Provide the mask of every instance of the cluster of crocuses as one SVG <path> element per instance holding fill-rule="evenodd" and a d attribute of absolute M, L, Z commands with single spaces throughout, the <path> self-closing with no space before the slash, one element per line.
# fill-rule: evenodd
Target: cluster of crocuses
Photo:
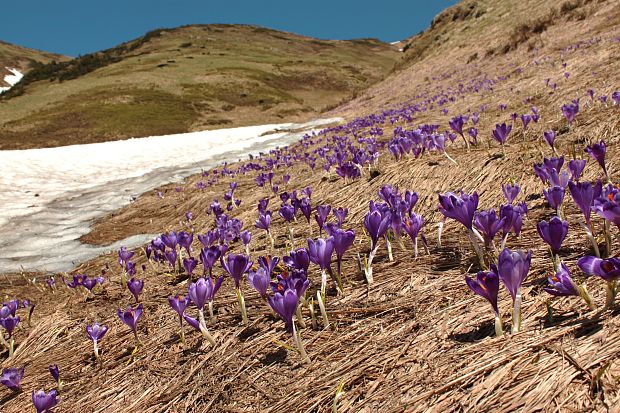
<path fill-rule="evenodd" d="M 59 393 L 62 389 L 63 384 L 60 378 L 60 371 L 58 366 L 54 364 L 49 366 L 49 371 L 53 379 L 56 384 L 57 388 L 47 393 L 43 390 L 35 391 L 33 389 L 31 396 L 32 401 L 37 413 L 51 413 L 53 408 L 60 402 Z M 25 371 L 25 367 L 20 368 L 22 369 L 14 368 L 3 369 L 0 378 L 0 383 L 12 391 L 17 393 L 22 391 L 22 382 Z"/>
<path fill-rule="evenodd" d="M 0 309 L 0 348 L 5 348 L 8 352 L 8 357 L 12 358 L 15 346 L 14 334 L 15 330 L 22 320 L 22 317 L 18 313 L 19 308 L 27 311 L 26 318 L 29 327 L 31 323 L 31 318 L 36 305 L 27 299 L 22 301 L 15 299 L 3 303 Z"/>
<path fill-rule="evenodd" d="M 364 225 L 366 232 L 370 239 L 370 252 L 364 266 L 366 281 L 371 285 L 374 281 L 372 264 L 378 250 L 380 238 L 385 238 L 389 260 L 393 261 L 392 241 L 397 241 L 404 248 L 401 237 L 404 232 L 409 236 L 413 243 L 414 258 L 418 256 L 418 237 L 424 224 L 424 218 L 413 211 L 418 199 L 418 193 L 411 191 L 407 191 L 402 195 L 398 189 L 389 185 L 384 185 L 377 193 L 383 202 L 370 201 L 369 210 L 364 219 Z M 423 242 L 426 248 L 426 240 L 422 234 Z"/>
<path fill-rule="evenodd" d="M 456 135 L 448 133 L 438 133 L 439 125 L 422 125 L 417 128 L 412 130 L 406 130 L 401 127 L 397 127 L 394 132 L 394 137 L 387 145 L 389 151 L 397 160 L 410 153 L 414 158 L 418 158 L 426 151 L 443 153 L 450 161 L 455 162 L 447 153 L 445 147 L 447 139 L 454 141 Z M 460 124 L 453 126 L 458 128 L 463 126 Z M 465 138 L 465 139 L 469 146 L 469 139 Z M 457 119 L 466 119 L 462 116 Z M 475 133 L 477 137 L 477 130 Z"/>

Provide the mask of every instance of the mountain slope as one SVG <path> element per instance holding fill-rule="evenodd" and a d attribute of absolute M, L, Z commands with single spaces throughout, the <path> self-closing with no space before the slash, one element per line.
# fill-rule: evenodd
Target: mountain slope
<path fill-rule="evenodd" d="M 155 30 L 140 38 L 109 50 L 85 56 L 64 64 L 48 65 L 32 72 L 1 102 L 4 119 L 0 129 L 0 148 L 19 148 L 62 145 L 244 125 L 295 121 L 312 117 L 327 107 L 332 107 L 370 84 L 379 80 L 391 70 L 399 54 L 395 47 L 370 39 L 346 41 L 325 41 L 253 26 L 225 25 L 207 25 Z"/>
<path fill-rule="evenodd" d="M 25 73 L 42 64 L 46 64 L 55 61 L 65 61 L 69 59 L 68 57 L 56 54 L 23 47 L 0 41 L 0 87 L 7 87 L 11 85 L 4 81 L 4 76 L 12 74 L 7 68 L 17 69 L 20 73 Z"/>

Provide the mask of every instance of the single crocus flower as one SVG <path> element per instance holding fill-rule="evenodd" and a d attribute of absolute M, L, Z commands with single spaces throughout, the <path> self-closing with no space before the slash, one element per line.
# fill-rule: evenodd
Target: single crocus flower
<path fill-rule="evenodd" d="M 226 262 L 223 256 L 219 258 L 222 266 L 227 273 L 233 278 L 242 316 L 243 325 L 248 325 L 247 311 L 246 313 L 245 303 L 240 284 L 244 274 L 250 269 L 253 263 L 248 257 L 242 254 L 229 254 Z"/>
<path fill-rule="evenodd" d="M 556 216 L 553 216 L 548 222 L 544 220 L 540 221 L 537 226 L 538 232 L 543 241 L 549 245 L 553 253 L 557 255 L 568 232 L 568 222 L 563 220 Z"/>
<path fill-rule="evenodd" d="M 316 209 L 315 220 L 316 220 L 319 227 L 320 233 L 321 234 L 328 216 L 331 210 L 331 206 L 329 205 L 319 205 Z"/>
<path fill-rule="evenodd" d="M 516 333 L 520 331 L 521 319 L 521 285 L 528 274 L 531 263 L 532 252 L 530 251 L 526 254 L 522 251 L 512 251 L 506 248 L 499 255 L 496 271 L 500 279 L 512 297 L 513 301 L 512 334 Z"/>
<path fill-rule="evenodd" d="M 337 281 L 342 290 L 341 279 L 341 274 L 342 276 L 341 267 L 342 259 L 345 252 L 353 245 L 355 238 L 355 232 L 352 230 L 347 230 L 337 229 L 331 233 L 334 241 L 334 251 L 336 252 L 337 264 Z"/>
<path fill-rule="evenodd" d="M 550 146 L 554 153 L 555 154 L 557 154 L 554 143 L 555 143 L 556 135 L 557 137 L 555 130 L 551 130 L 549 131 L 545 131 L 543 134 L 544 139 L 546 143 Z"/>
<path fill-rule="evenodd" d="M 494 248 L 493 242 L 496 235 L 503 227 L 506 218 L 498 218 L 493 208 L 487 211 L 477 211 L 474 216 L 474 225 L 480 232 L 483 236 L 486 248 Z"/>
<path fill-rule="evenodd" d="M 127 281 L 127 286 L 129 290 L 134 297 L 137 303 L 139 300 L 139 296 L 141 293 L 143 289 L 144 285 L 144 280 L 140 280 L 133 278 L 131 278 L 131 279 Z"/>
<path fill-rule="evenodd" d="M 585 256 L 578 260 L 577 264 L 582 271 L 588 275 L 595 275 L 600 277 L 607 282 L 607 295 L 605 308 L 612 308 L 617 290 L 617 281 L 620 277 L 620 259 L 616 258 L 611 258 L 603 259 L 592 256 Z"/>
<path fill-rule="evenodd" d="M 49 370 L 54 380 L 57 384 L 57 390 L 61 392 L 63 384 L 60 378 L 60 373 L 59 368 L 57 364 L 54 364 L 49 366 Z"/>
<path fill-rule="evenodd" d="M 250 270 L 248 276 L 248 280 L 250 284 L 259 294 L 263 299 L 267 299 L 267 293 L 271 280 L 269 274 L 263 266 L 256 271 Z"/>
<path fill-rule="evenodd" d="M 579 111 L 579 104 L 577 103 L 572 103 L 570 104 L 566 104 L 562 106 L 562 112 L 565 117 L 570 125 L 574 120 L 576 116 Z"/>
<path fill-rule="evenodd" d="M 333 215 L 335 216 L 338 222 L 338 226 L 340 227 L 342 226 L 345 219 L 348 214 L 348 210 L 349 209 L 340 207 L 338 208 L 334 208 L 332 211 Z"/>
<path fill-rule="evenodd" d="M 222 252 L 220 248 L 216 246 L 212 246 L 210 247 L 201 249 L 200 258 L 203 265 L 205 275 L 208 271 L 208 276 L 212 276 L 212 271 L 213 267 L 220 257 Z"/>
<path fill-rule="evenodd" d="M 9 338 L 9 358 L 13 356 L 14 344 L 13 332 L 16 327 L 20 321 L 20 316 L 9 316 L 5 318 L 0 318 L 0 325 L 7 331 Z"/>
<path fill-rule="evenodd" d="M 499 277 L 496 272 L 492 271 L 486 272 L 487 271 L 478 272 L 475 279 L 465 276 L 465 280 L 470 290 L 476 294 L 486 299 L 491 305 L 493 309 L 495 317 L 495 332 L 498 337 L 503 335 L 503 326 L 498 307 Z"/>
<path fill-rule="evenodd" d="M 372 273 L 372 262 L 379 246 L 378 241 L 387 231 L 391 223 L 391 213 L 387 211 L 383 213 L 378 210 L 372 210 L 365 216 L 364 223 L 365 229 L 371 240 L 371 246 L 367 262 L 365 268 L 365 273 L 368 284 L 372 284 L 374 279 Z"/>
<path fill-rule="evenodd" d="M 208 302 L 209 306 L 210 315 L 213 316 L 213 309 L 212 304 L 215 294 L 219 289 L 223 281 L 223 277 L 218 278 L 214 283 L 210 276 L 206 278 L 199 278 L 196 283 L 191 283 L 188 288 L 188 296 L 197 308 L 199 313 L 198 324 L 198 329 L 193 323 L 195 320 L 184 314 L 183 316 L 188 323 L 201 332 L 204 338 L 208 340 L 213 345 L 215 345 L 215 340 L 210 334 L 207 329 L 206 322 L 204 316 L 204 307 Z"/>
<path fill-rule="evenodd" d="M 191 279 L 192 275 L 194 269 L 197 265 L 198 264 L 198 260 L 197 259 L 193 257 L 188 257 L 190 258 L 183 258 L 183 266 Z"/>
<path fill-rule="evenodd" d="M 606 148 L 606 144 L 602 139 L 601 142 L 590 145 L 585 148 L 585 152 L 589 154 L 602 168 L 606 178 L 609 182 L 609 177 L 608 172 L 606 168 L 605 162 Z"/>
<path fill-rule="evenodd" d="M 174 311 L 178 314 L 181 328 L 179 335 L 182 343 L 185 343 L 184 332 L 182 328 L 183 324 L 183 315 L 190 302 L 189 298 L 178 294 L 173 297 L 168 297 L 169 304 Z"/>
<path fill-rule="evenodd" d="M 274 240 L 269 230 L 271 222 L 271 211 L 267 211 L 263 213 L 259 211 L 259 217 L 255 224 L 257 228 L 265 230 L 270 240 L 272 250 L 274 247 Z"/>
<path fill-rule="evenodd" d="M 52 413 L 52 409 L 57 406 L 60 401 L 58 397 L 58 393 L 56 390 L 52 390 L 48 393 L 42 390 L 36 391 L 38 392 L 32 391 L 32 401 L 37 412 L 38 413 Z"/>
<path fill-rule="evenodd" d="M 587 162 L 585 159 L 572 159 L 574 160 L 570 160 L 568 164 L 568 168 L 571 174 L 571 179 L 576 182 L 579 181 Z"/>
<path fill-rule="evenodd" d="M 102 339 L 108 330 L 107 326 L 98 325 L 100 324 L 96 322 L 94 324 L 86 327 L 87 333 L 92 341 L 93 341 L 95 358 L 98 358 L 99 356 L 98 342 Z"/>
<path fill-rule="evenodd" d="M 418 254 L 418 236 L 421 230 L 424 225 L 424 217 L 415 213 L 411 213 L 411 217 L 406 217 L 402 222 L 402 228 L 407 234 L 411 239 L 414 245 L 414 257 L 417 258 Z"/>
<path fill-rule="evenodd" d="M 580 286 L 574 281 L 568 268 L 564 263 L 561 263 L 555 275 L 548 277 L 549 287 L 544 288 L 544 291 L 554 296 L 578 296 L 584 299 L 586 303 L 591 310 L 595 310 L 595 307 L 590 296 L 585 288 L 585 285 Z"/>
<path fill-rule="evenodd" d="M 504 196 L 509 204 L 512 204 L 520 192 L 521 190 L 520 186 L 516 183 L 512 184 L 508 183 L 510 184 L 502 184 L 502 191 L 504 195 Z"/>
<path fill-rule="evenodd" d="M 307 239 L 308 247 L 308 254 L 311 262 L 317 264 L 320 268 L 322 277 L 321 292 L 324 297 L 327 280 L 327 273 L 332 274 L 331 265 L 331 260 L 334 250 L 334 237 L 332 236 L 326 239 L 319 238 L 315 241 L 311 239 Z"/>
<path fill-rule="evenodd" d="M 246 255 L 250 255 L 249 245 L 251 241 L 252 237 L 252 235 L 250 231 L 246 230 L 242 232 L 241 231 L 240 238 L 245 248 Z"/>
<path fill-rule="evenodd" d="M 11 390 L 17 392 L 21 391 L 21 382 L 23 378 L 24 374 L 25 366 L 20 369 L 14 368 L 3 369 L 0 378 L 0 384 L 2 384 Z"/>
<path fill-rule="evenodd" d="M 300 336 L 297 334 L 293 318 L 296 312 L 299 301 L 299 297 L 294 289 L 287 289 L 283 292 L 277 292 L 268 298 L 268 302 L 272 309 L 284 320 L 287 330 L 293 337 L 295 343 L 299 351 L 303 361 L 309 363 L 310 361 L 304 348 Z"/>
<path fill-rule="evenodd" d="M 474 215 L 478 205 L 478 194 L 474 191 L 470 196 L 462 191 L 460 196 L 448 191 L 446 194 L 439 194 L 439 211 L 447 218 L 451 218 L 459 222 L 465 226 L 468 232 L 469 239 L 482 267 L 485 267 L 484 257 L 477 240 L 484 241 L 478 232 L 473 230 L 473 223 Z"/>
<path fill-rule="evenodd" d="M 142 303 L 135 307 L 128 306 L 124 312 L 120 309 L 117 310 L 117 314 L 121 321 L 129 327 L 132 331 L 136 340 L 140 343 L 137 333 L 137 325 L 138 321 L 141 316 L 143 309 Z"/>
<path fill-rule="evenodd" d="M 510 133 L 512 129 L 512 125 L 506 125 L 506 123 L 502 123 L 501 125 L 497 124 L 495 128 L 492 132 L 494 139 L 499 142 L 502 148 L 502 151 L 504 151 L 504 146 Z"/>
<path fill-rule="evenodd" d="M 565 194 L 565 188 L 558 186 L 554 186 L 550 188 L 543 190 L 544 195 L 548 202 L 551 207 L 556 210 L 558 214 L 562 204 Z"/>
<path fill-rule="evenodd" d="M 301 270 L 307 272 L 310 264 L 310 260 L 307 249 L 303 248 L 298 248 L 298 249 L 291 251 L 288 256 L 283 257 L 283 261 L 288 267 Z"/>
<path fill-rule="evenodd" d="M 269 255 L 265 256 L 259 257 L 258 261 L 261 268 L 263 268 L 266 272 L 268 276 L 271 276 L 274 270 L 278 265 L 280 261 L 281 260 L 277 257 L 272 257 Z"/>

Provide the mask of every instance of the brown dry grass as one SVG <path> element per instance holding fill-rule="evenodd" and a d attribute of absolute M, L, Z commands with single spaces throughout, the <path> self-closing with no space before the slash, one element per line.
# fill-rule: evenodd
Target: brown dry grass
<path fill-rule="evenodd" d="M 525 66 L 533 57 L 515 52 L 498 61 L 488 60 L 477 69 L 499 74 L 516 64 L 525 68 L 496 87 L 493 93 L 482 97 L 473 95 L 449 105 L 450 116 L 487 102 L 491 106 L 480 118 L 481 146 L 468 154 L 462 148 L 448 147 L 458 166 L 437 155 L 396 162 L 383 155 L 378 166 L 379 176 L 345 184 L 342 180 L 310 172 L 304 165 L 277 171 L 277 180 L 287 171 L 293 175 L 288 190 L 313 186 L 313 203 L 350 207 L 346 225 L 354 228 L 359 236 L 352 251 L 345 255 L 344 270 L 348 280 L 343 297 L 330 296 L 326 305 L 336 331 L 304 329 L 303 336 L 312 364 L 302 365 L 297 355 L 275 344 L 275 340 L 290 342 L 282 325 L 254 293 L 247 293 L 250 327 L 242 328 L 230 279 L 226 281 L 216 300 L 217 321 L 209 327 L 218 342 L 216 349 L 202 343 L 196 332 L 189 333 L 186 347 L 177 344 L 177 318 L 165 302 L 168 296 L 186 290 L 185 280 L 164 275 L 163 268 L 148 268 L 143 302 L 146 307 L 139 332 L 145 346 L 134 356 L 131 333 L 116 319 L 115 310 L 132 302 L 114 281 L 92 300 L 85 301 L 62 287 L 56 294 L 41 292 L 21 279 L 0 282 L 5 297 L 32 298 L 38 305 L 32 327 L 18 330 L 16 357 L 2 366 L 26 364 L 25 393 L 12 398 L 6 390 L 0 390 L 0 411 L 9 413 L 22 412 L 29 408 L 29 390 L 53 386 L 46 366 L 59 363 L 66 386 L 60 411 L 107 412 L 330 412 L 338 386 L 343 384 L 344 393 L 337 402 L 338 412 L 453 412 L 465 411 L 494 412 L 617 411 L 619 405 L 620 311 L 588 312 L 576 298 L 553 299 L 554 321 L 548 319 L 546 294 L 541 290 L 551 269 L 546 250 L 536 232 L 536 223 L 552 214 L 541 195 L 542 186 L 530 166 L 549 153 L 541 141 L 542 130 L 566 128 L 558 107 L 591 87 L 609 94 L 620 82 L 617 63 L 618 45 L 610 40 L 613 30 L 599 13 L 598 18 L 576 23 L 571 32 L 543 51 L 556 66 Z M 452 221 L 446 225 L 442 249 L 436 246 L 436 193 L 451 190 L 479 191 L 482 208 L 498 207 L 501 201 L 500 184 L 513 178 L 521 184 L 530 212 L 521 239 L 509 238 L 508 247 L 534 250 L 532 268 L 524 287 L 523 332 L 494 339 L 491 312 L 488 304 L 466 290 L 463 274 L 475 271 L 475 258 L 461 228 Z M 375 284 L 368 289 L 353 257 L 368 250 L 361 223 L 369 202 L 384 183 L 415 190 L 421 195 L 416 211 L 425 215 L 431 251 L 414 261 L 409 243 L 404 251 L 395 244 L 395 261 L 390 262 L 382 249 L 374 265 Z M 184 212 L 191 209 L 196 217 L 195 229 L 199 234 L 212 226 L 205 210 L 215 197 L 221 197 L 229 182 L 226 178 L 203 192 L 194 188 L 201 176 L 188 178 L 179 194 L 170 185 L 162 201 L 153 192 L 94 226 L 88 242 L 106 243 L 138 232 L 160 232 L 179 228 Z M 620 121 L 618 107 L 599 104 L 589 107 L 583 101 L 577 124 L 558 137 L 560 152 L 566 154 L 592 140 L 604 138 L 609 145 L 608 157 L 614 182 L 619 181 Z M 497 103 L 504 102 L 520 114 L 530 108 L 521 101 L 529 95 L 541 110 L 541 122 L 529 127 L 525 142 L 513 131 L 505 158 L 495 156 L 500 152 L 496 144 L 486 145 L 493 125 L 509 115 L 497 113 Z M 243 205 L 232 213 L 252 228 L 257 200 L 270 195 L 272 211 L 280 204 L 268 190 L 255 187 L 253 174 L 235 177 Z M 579 53 L 565 53 L 572 77 L 551 94 L 542 81 L 551 72 L 559 79 L 560 48 L 597 34 L 605 40 Z M 575 271 L 575 259 L 589 253 L 589 247 L 575 222 L 579 214 L 567 195 L 567 217 L 572 224 L 561 257 Z M 94 363 L 83 327 L 96 319 L 112 327 L 103 341 L 102 363 Z M 114 254 L 81 265 L 76 271 L 96 275 L 106 262 L 116 269 Z M 419 86 L 433 71 L 423 64 L 399 75 Z M 266 235 L 253 229 L 252 256 L 268 254 Z M 279 218 L 274 219 L 277 255 L 284 253 L 285 228 Z M 603 282 L 588 278 L 587 285 L 599 307 L 604 299 Z M 369 110 L 397 84 L 394 79 L 358 110 Z M 302 246 L 309 232 L 301 221 L 295 227 L 297 246 Z M 500 309 L 506 321 L 510 315 L 509 297 L 502 291 Z M 433 91 L 457 82 L 453 76 L 425 87 Z M 585 178 L 594 179 L 601 175 L 598 166 L 589 161 Z M 447 127 L 447 117 L 434 114 L 415 121 L 436 121 Z M 311 277 L 315 289 L 320 276 L 314 268 Z M 471 76 L 465 64 L 462 77 Z M 387 139 L 391 128 L 385 125 Z"/>

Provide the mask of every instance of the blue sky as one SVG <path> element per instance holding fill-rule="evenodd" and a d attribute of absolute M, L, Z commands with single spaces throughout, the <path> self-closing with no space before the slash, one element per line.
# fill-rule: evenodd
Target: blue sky
<path fill-rule="evenodd" d="M 427 28 L 435 14 L 458 1 L 454 0 L 382 0 L 376 1 L 354 0 L 287 0 L 222 0 L 218 1 L 202 0 L 30 0 L 25 7 L 19 2 L 8 2 L 13 6 L 2 10 L 3 15 L 0 27 L 0 40 L 28 47 L 75 56 L 111 47 L 137 37 L 154 28 L 171 27 L 188 24 L 229 23 L 253 24 L 325 39 L 347 39 L 365 37 L 372 37 L 387 41 L 400 40 Z"/>

